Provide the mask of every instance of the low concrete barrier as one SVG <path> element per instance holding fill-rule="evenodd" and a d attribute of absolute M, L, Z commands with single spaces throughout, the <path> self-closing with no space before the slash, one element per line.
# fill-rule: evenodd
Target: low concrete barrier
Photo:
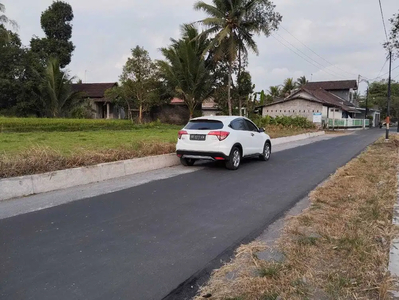
<path fill-rule="evenodd" d="M 135 174 L 148 171 L 174 166 L 179 164 L 179 158 L 174 154 L 166 154 L 168 155 L 153 156 L 96 165 L 63 170 L 34 175 L 2 179 L 0 181 L 0 201 L 20 197 L 73 187 L 107 180 Z"/>
<path fill-rule="evenodd" d="M 298 141 L 303 140 L 314 137 L 320 136 L 325 134 L 325 132 L 324 131 L 321 131 L 317 132 L 309 133 L 293 136 L 284 137 L 280 138 L 272 139 L 272 146 L 273 146 L 290 142 Z"/>
<path fill-rule="evenodd" d="M 168 155 L 153 156 L 133 159 L 129 160 L 100 164 L 92 166 L 62 170 L 41 174 L 2 179 L 0 181 L 0 201 L 9 199 L 58 190 L 91 183 L 99 182 L 121 177 L 149 171 L 179 165 L 179 158 L 174 154 L 166 154 Z M 325 131 L 274 139 L 272 141 L 272 145 L 276 145 L 305 139 L 318 136 L 325 134 Z"/>

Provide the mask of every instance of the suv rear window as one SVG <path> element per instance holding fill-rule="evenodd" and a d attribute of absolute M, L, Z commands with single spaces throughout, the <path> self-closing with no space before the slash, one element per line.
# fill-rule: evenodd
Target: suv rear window
<path fill-rule="evenodd" d="M 223 123 L 219 121 L 215 120 L 192 120 L 194 121 L 190 121 L 185 127 L 185 129 L 194 130 L 213 130 L 222 129 L 223 127 Z"/>

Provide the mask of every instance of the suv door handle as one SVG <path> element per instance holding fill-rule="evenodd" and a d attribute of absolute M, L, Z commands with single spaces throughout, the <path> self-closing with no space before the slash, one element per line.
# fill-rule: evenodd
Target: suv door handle
<path fill-rule="evenodd" d="M 253 133 L 251 133 L 252 138 L 255 134 Z"/>

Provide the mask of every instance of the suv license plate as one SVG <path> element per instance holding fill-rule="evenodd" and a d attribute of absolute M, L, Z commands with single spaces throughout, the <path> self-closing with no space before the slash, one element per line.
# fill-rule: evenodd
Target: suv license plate
<path fill-rule="evenodd" d="M 191 134 L 190 136 L 190 140 L 199 141 L 205 141 L 206 139 L 206 135 L 198 134 Z"/>

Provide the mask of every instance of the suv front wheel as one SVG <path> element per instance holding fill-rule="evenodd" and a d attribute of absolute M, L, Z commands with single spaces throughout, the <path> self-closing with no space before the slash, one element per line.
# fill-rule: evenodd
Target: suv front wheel
<path fill-rule="evenodd" d="M 267 141 L 264 146 L 263 153 L 259 156 L 260 160 L 264 161 L 268 161 L 270 159 L 271 153 L 271 146 L 270 142 Z"/>
<path fill-rule="evenodd" d="M 226 168 L 230 170 L 236 170 L 239 168 L 241 161 L 241 152 L 239 148 L 235 146 L 236 147 L 233 147 L 229 156 L 229 159 L 230 160 L 226 161 Z"/>

